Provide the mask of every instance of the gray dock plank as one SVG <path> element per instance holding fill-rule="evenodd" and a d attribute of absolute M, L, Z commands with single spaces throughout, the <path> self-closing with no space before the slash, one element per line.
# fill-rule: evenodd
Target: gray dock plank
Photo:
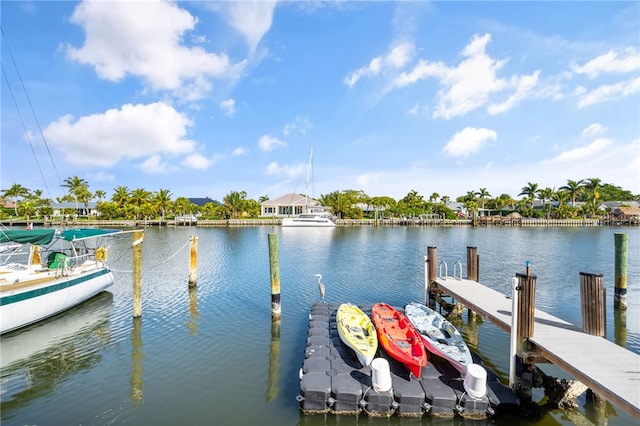
<path fill-rule="evenodd" d="M 560 368 L 633 417 L 640 419 L 640 356 L 603 338 L 584 333 L 581 329 L 557 317 L 536 309 L 535 316 L 534 335 L 528 340 L 533 344 L 535 351 Z M 449 277 L 434 280 L 439 289 L 470 309 L 486 318 L 506 332 L 510 334 L 512 301 L 503 294 L 472 280 Z"/>

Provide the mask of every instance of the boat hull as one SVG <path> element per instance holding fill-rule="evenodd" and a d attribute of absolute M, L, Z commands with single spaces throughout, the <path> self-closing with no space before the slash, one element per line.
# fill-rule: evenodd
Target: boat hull
<path fill-rule="evenodd" d="M 336 323 L 339 336 L 343 343 L 353 350 L 360 363 L 364 366 L 370 365 L 374 358 L 377 351 L 378 345 L 377 333 L 370 319 L 361 309 L 351 303 L 346 303 L 339 306 L 336 315 Z"/>
<path fill-rule="evenodd" d="M 467 366 L 473 363 L 472 355 L 465 341 L 457 329 L 439 313 L 422 304 L 412 302 L 405 306 L 405 314 L 414 326 L 422 338 L 425 348 L 430 352 L 446 360 L 457 370 L 464 376 L 467 370 Z"/>
<path fill-rule="evenodd" d="M 420 378 L 422 367 L 426 366 L 427 362 L 427 354 L 424 345 L 420 336 L 406 316 L 388 304 L 378 303 L 372 307 L 372 321 L 376 329 L 380 346 L 392 357 L 405 365 L 408 369 L 416 378 Z"/>
<path fill-rule="evenodd" d="M 325 217 L 319 216 L 313 217 L 304 217 L 283 218 L 281 222 L 281 226 L 286 227 L 336 227 L 335 223 L 330 219 Z"/>
<path fill-rule="evenodd" d="M 0 292 L 0 334 L 12 331 L 37 322 L 64 311 L 85 301 L 105 290 L 114 283 L 113 273 L 106 267 L 101 267 L 96 269 L 68 275 L 43 282 L 11 290 Z"/>

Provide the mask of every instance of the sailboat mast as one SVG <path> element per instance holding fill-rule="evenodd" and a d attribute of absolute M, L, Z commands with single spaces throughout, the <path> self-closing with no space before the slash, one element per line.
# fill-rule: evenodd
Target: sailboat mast
<path fill-rule="evenodd" d="M 308 208 L 307 204 L 308 196 L 308 191 L 310 180 L 312 164 L 313 149 L 311 149 L 310 154 L 308 168 L 307 173 L 307 177 L 305 185 L 305 213 L 308 213 Z"/>

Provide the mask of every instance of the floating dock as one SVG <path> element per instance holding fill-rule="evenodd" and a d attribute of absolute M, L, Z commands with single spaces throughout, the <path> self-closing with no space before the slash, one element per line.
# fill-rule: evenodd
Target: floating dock
<path fill-rule="evenodd" d="M 473 398 L 465 392 L 462 377 L 448 362 L 430 354 L 427 366 L 423 368 L 420 379 L 411 376 L 405 366 L 391 358 L 383 349 L 379 348 L 377 356 L 389 361 L 392 383 L 391 392 L 377 392 L 372 385 L 372 371 L 370 367 L 362 367 L 351 349 L 342 342 L 338 334 L 336 324 L 336 312 L 339 304 L 319 302 L 313 305 L 309 317 L 309 327 L 303 364 L 300 370 L 300 393 L 297 399 L 304 414 L 333 413 L 343 415 L 365 414 L 376 417 L 387 417 L 393 415 L 408 417 L 420 417 L 424 415 L 446 418 L 452 418 L 457 415 L 467 418 L 480 419 L 499 414 L 513 414 L 519 411 L 520 401 L 508 386 L 503 385 L 495 371 L 484 365 L 479 357 L 474 356 L 474 361 L 487 371 L 487 395 L 481 399 Z M 370 316 L 372 304 L 358 306 Z"/>
<path fill-rule="evenodd" d="M 532 351 L 563 370 L 606 399 L 636 419 L 640 419 L 640 356 L 604 338 L 588 334 L 576 326 L 543 311 L 535 309 L 535 326 L 534 333 L 528 340 L 532 346 Z M 433 282 L 438 289 L 469 309 L 487 319 L 508 333 L 511 333 L 511 321 L 512 301 L 503 294 L 473 280 L 450 277 L 439 277 Z"/>

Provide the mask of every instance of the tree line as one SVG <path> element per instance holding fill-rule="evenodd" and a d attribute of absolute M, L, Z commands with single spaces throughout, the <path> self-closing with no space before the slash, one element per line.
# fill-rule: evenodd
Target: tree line
<path fill-rule="evenodd" d="M 91 193 L 87 180 L 74 176 L 64 180 L 61 186 L 67 189 L 67 194 L 56 199 L 57 203 L 72 202 L 75 208 L 64 209 L 61 214 L 74 217 L 80 209 L 89 212 L 89 203 L 96 199 L 96 210 L 102 219 L 131 219 L 162 220 L 184 215 L 197 215 L 203 219 L 213 219 L 258 218 L 261 212 L 260 203 L 269 200 L 269 196 L 261 196 L 256 200 L 248 199 L 246 191 L 232 191 L 223 197 L 222 202 L 210 202 L 202 206 L 191 203 L 187 197 L 178 197 L 174 200 L 169 189 L 150 191 L 142 188 L 130 189 L 125 186 L 117 186 L 109 200 L 101 189 Z M 517 212 L 526 217 L 542 217 L 563 219 L 586 216 L 593 217 L 599 215 L 599 206 L 606 201 L 636 201 L 640 196 L 612 184 L 604 183 L 598 177 L 578 180 L 567 180 L 566 184 L 558 188 L 540 188 L 537 183 L 527 182 L 515 200 L 508 193 L 493 197 L 486 188 L 479 188 L 457 197 L 455 201 L 462 204 L 466 213 L 472 214 L 481 210 Z M 427 198 L 413 190 L 399 200 L 386 196 L 370 196 L 361 190 L 340 190 L 319 196 L 317 200 L 337 217 L 348 219 L 359 219 L 375 215 L 387 217 L 418 217 L 422 215 L 451 219 L 455 219 L 459 213 L 450 208 L 451 198 L 434 192 Z M 11 216 L 31 218 L 50 217 L 54 215 L 53 200 L 44 197 L 41 190 L 31 190 L 19 184 L 14 184 L 0 195 L 3 205 L 10 199 L 14 202 L 13 210 L 5 208 L 0 211 L 0 219 L 6 219 Z M 538 208 L 534 208 L 534 200 L 539 200 Z"/>

